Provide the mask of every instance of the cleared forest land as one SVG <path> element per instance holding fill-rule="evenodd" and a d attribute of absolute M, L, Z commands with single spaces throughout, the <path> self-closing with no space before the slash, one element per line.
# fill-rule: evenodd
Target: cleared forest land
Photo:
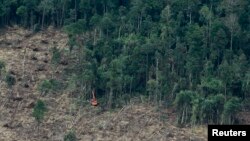
<path fill-rule="evenodd" d="M 132 140 L 169 141 L 182 141 L 186 140 L 201 141 L 206 140 L 206 126 L 192 127 L 175 127 L 176 115 L 174 110 L 163 107 L 159 108 L 152 106 L 138 98 L 131 99 L 129 103 L 120 108 L 111 111 L 105 110 L 100 107 L 92 107 L 89 103 L 85 101 L 83 106 L 77 106 L 75 98 L 68 91 L 45 95 L 41 95 L 38 90 L 38 84 L 43 80 L 52 77 L 52 72 L 55 78 L 63 80 L 63 70 L 68 64 L 61 62 L 54 73 L 51 67 L 51 48 L 56 46 L 63 50 L 67 50 L 67 35 L 55 29 L 51 28 L 45 31 L 35 33 L 16 27 L 12 27 L 1 31 L 0 40 L 0 60 L 5 62 L 6 68 L 4 74 L 8 72 L 16 78 L 16 83 L 12 88 L 8 88 L 2 78 L 0 85 L 0 140 L 3 141 L 61 141 L 67 132 L 71 130 L 75 131 L 77 139 L 84 141 L 106 141 L 113 140 L 128 141 Z M 33 108 L 37 99 L 42 99 L 45 103 L 47 107 L 47 111 L 43 120 L 39 126 L 32 115 Z"/>

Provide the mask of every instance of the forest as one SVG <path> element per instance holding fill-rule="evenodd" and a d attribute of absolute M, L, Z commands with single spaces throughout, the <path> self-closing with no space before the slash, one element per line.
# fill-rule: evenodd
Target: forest
<path fill-rule="evenodd" d="M 94 90 L 101 105 L 105 108 L 111 109 L 126 104 L 132 97 L 141 97 L 153 105 L 164 107 L 174 107 L 177 114 L 177 123 L 181 125 L 190 124 L 194 125 L 205 124 L 238 124 L 237 113 L 243 110 L 249 110 L 250 94 L 250 0 L 0 0 L 0 28 L 17 25 L 30 30 L 36 33 L 44 30 L 51 26 L 65 32 L 68 36 L 68 53 L 59 50 L 57 46 L 53 47 L 52 66 L 55 70 L 62 56 L 67 56 L 70 63 L 64 71 L 64 80 L 59 80 L 55 77 L 41 82 L 39 90 L 42 94 L 53 93 L 63 88 L 69 90 L 80 99 L 89 99 L 92 91 Z M 10 76 L 5 79 L 11 87 L 13 80 Z M 40 106 L 44 104 L 39 100 Z M 39 111 L 37 118 L 40 119 Z"/>

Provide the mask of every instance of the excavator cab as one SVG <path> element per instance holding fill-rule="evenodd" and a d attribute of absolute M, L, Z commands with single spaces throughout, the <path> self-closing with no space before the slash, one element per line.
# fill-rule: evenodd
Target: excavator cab
<path fill-rule="evenodd" d="M 94 90 L 93 92 L 92 90 L 92 94 L 91 105 L 93 106 L 97 106 L 98 104 L 95 94 Z"/>

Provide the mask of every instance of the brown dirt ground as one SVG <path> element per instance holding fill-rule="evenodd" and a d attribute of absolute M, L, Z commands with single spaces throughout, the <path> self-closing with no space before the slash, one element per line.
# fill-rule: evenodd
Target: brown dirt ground
<path fill-rule="evenodd" d="M 67 92 L 61 94 L 53 95 L 41 96 L 37 90 L 37 85 L 42 79 L 51 78 L 52 73 L 50 65 L 51 54 L 49 50 L 53 46 L 60 47 L 62 50 L 67 49 L 67 36 L 58 30 L 51 28 L 43 32 L 35 33 L 17 27 L 13 27 L 0 31 L 0 59 L 6 63 L 6 71 L 11 72 L 17 80 L 16 85 L 11 89 L 7 89 L 6 85 L 1 80 L 0 85 L 0 141 L 62 141 L 65 134 L 70 130 L 74 130 L 78 139 L 82 141 L 171 141 L 183 141 L 187 140 L 198 141 L 202 141 L 206 140 L 206 127 L 202 126 L 189 128 L 188 127 L 182 128 L 176 127 L 174 122 L 175 114 L 168 109 L 165 109 L 160 111 L 146 103 L 138 102 L 138 99 L 131 100 L 131 103 L 122 108 L 111 111 L 104 111 L 99 107 L 86 106 L 82 108 L 77 107 L 75 103 L 75 99 L 71 98 Z M 48 107 L 48 111 L 42 123 L 38 129 L 36 121 L 32 116 L 32 109 L 37 98 L 43 99 Z M 59 66 L 58 77 L 65 66 Z M 10 98 L 10 92 L 14 95 Z"/>

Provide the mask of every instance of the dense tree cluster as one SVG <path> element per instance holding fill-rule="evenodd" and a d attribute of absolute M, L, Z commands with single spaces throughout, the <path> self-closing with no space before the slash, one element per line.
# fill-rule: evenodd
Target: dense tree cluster
<path fill-rule="evenodd" d="M 105 102 L 110 107 L 115 106 L 114 99 L 122 98 L 124 100 L 138 93 L 146 96 L 157 104 L 163 101 L 175 102 L 178 113 L 178 123 L 186 123 L 192 121 L 192 123 L 235 123 L 235 114 L 239 109 L 241 101 L 249 99 L 250 87 L 250 71 L 249 67 L 250 47 L 250 0 L 244 0 L 130 0 L 0 0 L 0 22 L 1 26 L 17 24 L 32 29 L 36 27 L 42 29 L 50 25 L 57 27 L 62 27 L 69 36 L 69 44 L 71 53 L 78 60 L 67 69 L 70 86 L 79 91 L 81 95 L 88 93 L 95 89 L 98 95 L 106 98 Z"/>

